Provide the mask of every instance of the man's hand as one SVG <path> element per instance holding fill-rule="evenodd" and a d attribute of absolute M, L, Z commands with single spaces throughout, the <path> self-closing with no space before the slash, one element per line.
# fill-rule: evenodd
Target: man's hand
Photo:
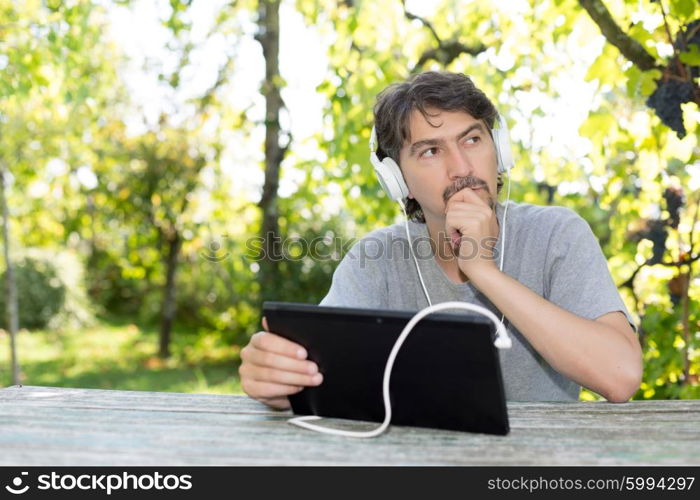
<path fill-rule="evenodd" d="M 499 229 L 495 212 L 472 188 L 465 188 L 454 194 L 448 201 L 446 205 L 446 233 L 451 239 L 454 254 L 458 257 L 458 265 L 462 272 L 468 276 L 480 269 L 496 268 L 493 251 L 497 240 Z"/>
<path fill-rule="evenodd" d="M 322 382 L 323 377 L 315 363 L 307 360 L 307 352 L 303 347 L 280 336 L 266 331 L 262 331 L 253 335 L 248 345 L 241 350 L 241 364 L 239 370 L 242 390 L 251 397 L 277 409 L 286 409 L 290 407 L 288 396 L 299 392 L 307 386 L 317 386 Z M 263 328 L 268 331 L 266 319 L 263 318 Z"/>

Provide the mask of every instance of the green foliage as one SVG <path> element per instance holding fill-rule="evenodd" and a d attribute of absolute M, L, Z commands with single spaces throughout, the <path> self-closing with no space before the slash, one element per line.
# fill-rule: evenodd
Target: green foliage
<path fill-rule="evenodd" d="M 651 304 L 646 307 L 645 312 L 641 325 L 642 339 L 645 345 L 644 364 L 645 368 L 643 382 L 636 397 L 646 399 L 679 399 L 683 398 L 696 399 L 700 397 L 700 385 L 698 381 L 700 373 L 700 359 L 697 348 L 691 354 L 690 367 L 690 378 L 684 378 L 684 350 L 686 343 L 683 336 L 681 312 L 678 308 L 674 309 L 658 304 Z M 697 301 L 693 301 L 694 309 L 691 313 L 691 319 L 696 328 L 699 327 L 700 309 Z"/>
<path fill-rule="evenodd" d="M 39 261 L 53 266 L 62 283 L 64 311 L 87 310 L 87 296 L 101 312 L 129 318 L 142 326 L 85 330 L 85 345 L 70 333 L 40 332 L 41 344 L 26 344 L 24 354 L 29 383 L 162 390 L 229 390 L 236 385 L 225 380 L 234 370 L 229 360 L 200 370 L 209 383 L 194 383 L 196 358 L 244 344 L 260 326 L 260 287 L 255 242 L 260 229 L 260 211 L 250 190 L 249 165 L 260 160 L 260 124 L 253 121 L 254 102 L 237 109 L 231 102 L 239 89 L 229 81 L 250 69 L 238 66 L 237 45 L 251 41 L 258 2 L 246 0 L 224 6 L 204 36 L 196 37 L 190 1 L 168 1 L 158 22 L 168 34 L 167 50 L 173 61 L 149 61 L 141 80 L 152 78 L 165 95 L 175 96 L 155 119 L 146 116 L 126 91 L 118 69 L 127 63 L 109 40 L 103 2 L 38 2 L 3 2 L 0 13 L 0 166 L 13 172 L 8 194 L 13 239 L 20 247 L 67 248 L 86 263 L 87 293 L 81 292 L 78 264 L 58 264 L 58 252 Z M 328 47 L 328 73 L 316 90 L 325 100 L 323 127 L 306 148 L 294 142 L 282 165 L 282 180 L 294 180 L 294 189 L 278 199 L 280 235 L 287 258 L 280 263 L 274 300 L 319 302 L 329 287 L 333 270 L 352 242 L 370 230 L 399 220 L 400 212 L 383 193 L 369 164 L 367 147 L 375 95 L 388 84 L 428 68 L 467 72 L 509 119 L 517 168 L 513 169 L 511 199 L 532 203 L 566 205 L 584 216 L 597 235 L 626 304 L 639 323 L 645 358 L 644 382 L 636 398 L 698 397 L 700 352 L 700 283 L 697 270 L 698 214 L 698 143 L 700 115 L 696 103 L 682 105 L 688 135 L 680 141 L 644 103 L 668 74 L 672 48 L 657 2 L 605 0 L 618 25 L 657 59 L 659 69 L 642 71 L 600 38 L 600 31 L 575 0 L 549 0 L 502 5 L 497 2 L 420 2 L 421 18 L 407 16 L 399 0 L 360 1 L 296 0 L 295 7 Z M 181 242 L 176 280 L 177 315 L 172 366 L 155 360 L 153 327 L 161 317 L 169 244 Z M 696 0 L 669 0 L 664 4 L 671 37 L 700 16 Z M 216 82 L 191 86 L 199 72 L 198 57 L 215 53 L 202 40 L 225 40 Z M 583 117 L 561 113 L 571 105 L 567 87 L 585 80 L 591 104 Z M 700 55 L 695 45 L 677 54 L 680 62 L 694 67 Z M 681 190 L 685 198 L 677 210 L 670 210 L 665 195 L 670 188 Z M 95 185 L 79 180 L 78 170 L 95 175 Z M 579 144 L 561 128 L 572 127 L 584 141 Z M 458 46 L 472 47 L 474 54 L 449 52 Z M 690 276 L 686 292 L 677 286 L 682 275 Z M 301 242 L 318 242 L 310 254 Z M 32 300 L 20 297 L 20 311 L 25 309 Z M 42 353 L 39 362 L 31 357 L 34 347 Z M 130 1 L 114 2 L 129 9 Z"/>
<path fill-rule="evenodd" d="M 58 279 L 55 266 L 49 261 L 30 258 L 25 258 L 15 263 L 15 267 L 19 308 L 19 328 L 44 328 L 63 306 L 66 292 L 65 285 Z M 0 299 L 0 310 L 5 311 L 6 305 L 5 294 L 1 294 Z M 7 288 L 7 276 L 5 272 L 2 277 L 3 291 Z"/>
<path fill-rule="evenodd" d="M 93 309 L 87 297 L 84 281 L 84 268 L 77 255 L 69 251 L 31 249 L 23 251 L 24 255 L 14 263 L 19 309 L 19 327 L 28 329 L 47 328 L 78 328 L 90 325 L 93 320 Z M 6 304 L 6 273 L 2 273 L 2 292 L 0 296 L 0 310 L 4 315 Z"/>
<path fill-rule="evenodd" d="M 157 333 L 154 329 L 123 321 L 101 320 L 91 327 L 78 330 L 66 330 L 59 333 L 54 330 L 40 330 L 18 334 L 18 345 L 23 371 L 22 383 L 27 385 L 153 391 L 210 393 L 241 393 L 238 379 L 234 375 L 239 359 L 237 350 L 213 335 L 199 336 L 194 332 L 178 328 L 174 337 L 171 359 L 164 361 L 157 356 Z M 0 359 L 8 359 L 7 335 L 0 330 Z M 0 365 L 0 387 L 10 383 L 7 363 Z"/>
<path fill-rule="evenodd" d="M 589 69 L 587 77 L 606 90 L 580 129 L 581 134 L 592 141 L 591 159 L 597 164 L 605 165 L 605 183 L 596 204 L 611 214 L 601 224 L 593 226 L 609 259 L 611 270 L 630 311 L 639 317 L 640 337 L 644 350 L 644 378 L 636 399 L 698 397 L 700 324 L 697 264 L 677 265 L 698 254 L 699 250 L 689 244 L 698 240 L 697 210 L 700 197 L 690 187 L 692 169 L 698 170 L 697 149 L 699 134 L 697 106 L 686 108 L 685 121 L 689 134 L 681 141 L 643 104 L 662 77 L 660 70 L 642 71 L 625 60 L 616 49 L 608 44 Z M 672 2 L 666 18 L 672 34 L 700 15 L 697 2 Z M 670 41 L 662 22 L 636 25 L 630 34 L 647 48 Z M 677 206 L 671 207 L 665 195 L 671 189 L 681 193 Z M 691 276 L 686 293 L 677 286 L 685 273 Z M 621 24 L 630 17 L 631 8 L 616 13 Z M 658 13 L 657 6 L 651 4 L 649 11 Z M 687 309 L 683 307 L 683 297 L 687 293 Z"/>

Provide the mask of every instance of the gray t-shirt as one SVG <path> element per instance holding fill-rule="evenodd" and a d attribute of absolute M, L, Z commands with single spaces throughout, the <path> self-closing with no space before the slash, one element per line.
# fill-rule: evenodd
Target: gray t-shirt
<path fill-rule="evenodd" d="M 508 202 L 505 233 L 504 272 L 554 304 L 581 317 L 592 320 L 612 311 L 624 312 L 632 327 L 636 328 L 609 273 L 606 260 L 596 238 L 585 220 L 569 208 Z M 428 306 L 412 257 L 408 252 L 404 222 L 373 231 L 356 243 L 342 260 L 334 273 L 330 290 L 320 305 L 327 306 L 386 309 L 416 311 Z M 505 324 L 513 341 L 512 349 L 499 350 L 500 360 L 507 399 L 511 401 L 570 401 L 579 399 L 580 386 L 557 372 L 539 355 L 524 337 L 506 318 Z M 429 236 L 426 224 L 409 222 L 409 229 L 422 274 L 433 304 L 449 301 L 460 301 L 484 306 L 500 318 L 502 313 L 470 282 L 457 284 L 450 280 L 436 262 L 430 249 Z M 500 264 L 501 230 L 496 245 L 496 265 Z M 498 203 L 496 210 L 501 229 L 504 205 Z"/>

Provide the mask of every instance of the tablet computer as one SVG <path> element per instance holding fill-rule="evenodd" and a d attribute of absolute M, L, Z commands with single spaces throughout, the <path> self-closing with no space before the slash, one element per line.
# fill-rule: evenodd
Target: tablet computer
<path fill-rule="evenodd" d="M 510 432 L 498 351 L 494 345 L 495 331 L 492 322 L 480 315 L 456 311 L 431 314 L 419 322 L 406 339 L 397 356 L 391 376 L 390 393 L 392 412 L 391 424 L 426 427 L 504 435 Z M 320 386 L 307 388 L 289 398 L 295 414 L 383 422 L 385 415 L 382 393 L 382 380 L 389 353 L 402 330 L 415 313 L 407 311 L 398 311 L 329 307 L 297 303 L 265 302 L 262 309 L 270 331 L 302 345 L 308 351 L 308 358 L 317 363 L 325 379 Z"/>

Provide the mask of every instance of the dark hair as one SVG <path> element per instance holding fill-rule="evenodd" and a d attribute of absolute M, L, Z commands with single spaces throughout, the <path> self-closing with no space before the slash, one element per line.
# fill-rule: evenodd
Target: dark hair
<path fill-rule="evenodd" d="M 378 94 L 374 110 L 375 126 L 377 138 L 377 154 L 380 159 L 389 156 L 399 164 L 399 153 L 405 141 L 410 139 L 410 117 L 413 110 L 417 108 L 429 123 L 432 115 L 426 109 L 430 107 L 445 111 L 463 111 L 478 119 L 484 120 L 489 129 L 493 128 L 498 113 L 495 107 L 485 94 L 477 88 L 468 76 L 456 73 L 430 71 L 415 75 L 405 82 L 392 84 Z M 419 203 L 414 199 L 405 199 L 408 217 L 419 222 L 426 222 Z M 499 173 L 497 191 L 500 192 L 503 182 Z"/>

